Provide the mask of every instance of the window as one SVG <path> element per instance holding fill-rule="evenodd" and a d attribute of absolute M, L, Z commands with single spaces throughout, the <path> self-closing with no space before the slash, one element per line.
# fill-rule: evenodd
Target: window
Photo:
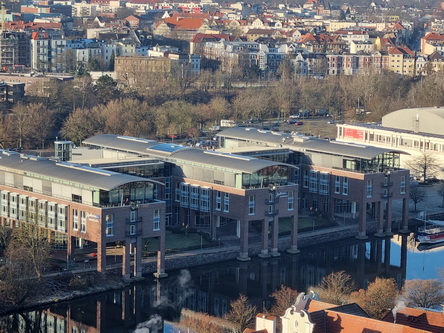
<path fill-rule="evenodd" d="M 221 193 L 222 192 L 218 191 L 216 193 L 216 206 L 215 210 L 220 211 L 221 209 Z"/>
<path fill-rule="evenodd" d="M 304 188 L 308 188 L 309 180 L 308 170 L 304 170 L 303 182 L 303 186 Z"/>
<path fill-rule="evenodd" d="M 401 176 L 400 188 L 400 192 L 401 194 L 405 194 L 406 192 L 406 178 L 405 176 Z"/>
<path fill-rule="evenodd" d="M 109 214 L 105 216 L 106 226 L 106 236 L 109 237 L 114 235 L 114 226 L 113 215 L 111 214 Z"/>
<path fill-rule="evenodd" d="M 185 208 L 189 207 L 189 185 L 185 183 L 181 183 L 180 200 L 180 206 Z"/>
<path fill-rule="evenodd" d="M 190 189 L 191 194 L 190 195 L 190 208 L 195 210 L 199 209 L 199 187 L 197 186 L 191 186 Z"/>
<path fill-rule="evenodd" d="M 78 211 L 77 209 L 73 209 L 73 228 L 74 230 L 78 230 Z"/>
<path fill-rule="evenodd" d="M 255 195 L 249 195 L 249 215 L 255 215 Z"/>
<path fill-rule="evenodd" d="M 320 174 L 319 189 L 319 194 L 324 195 L 328 195 L 329 191 L 329 174 L 327 173 L 322 173 Z"/>
<path fill-rule="evenodd" d="M 81 230 L 79 231 L 83 232 L 86 232 L 86 212 L 82 211 L 81 214 Z"/>
<path fill-rule="evenodd" d="M 317 183 L 317 172 L 313 170 L 310 170 L 309 188 L 309 191 L 312 193 L 316 193 L 318 192 Z"/>
<path fill-rule="evenodd" d="M 130 224 L 129 229 L 130 236 L 131 235 L 136 235 L 136 225 L 134 224 Z"/>
<path fill-rule="evenodd" d="M 367 181 L 367 196 L 368 198 L 372 197 L 372 180 L 370 179 L 368 180 Z"/>
<path fill-rule="evenodd" d="M 72 194 L 72 200 L 73 202 L 82 203 L 82 196 L 78 195 Z"/>
<path fill-rule="evenodd" d="M 135 222 L 137 219 L 137 210 L 131 210 L 130 213 L 130 222 Z"/>
<path fill-rule="evenodd" d="M 229 212 L 229 193 L 224 193 L 224 212 Z"/>
<path fill-rule="evenodd" d="M 178 202 L 180 201 L 181 190 L 180 188 L 181 184 L 180 183 L 176 183 L 175 192 L 175 201 Z"/>
<path fill-rule="evenodd" d="M 289 211 L 294 210 L 294 193 L 293 191 L 289 191 L 288 194 L 288 198 L 287 196 L 288 202 L 288 209 Z"/>
<path fill-rule="evenodd" d="M 153 230 L 158 231 L 156 230 L 160 230 L 160 211 L 159 209 L 155 209 L 154 211 L 153 218 Z"/>
<path fill-rule="evenodd" d="M 342 177 L 343 181 L 342 192 L 343 195 L 348 195 L 348 178 L 346 177 Z"/>
<path fill-rule="evenodd" d="M 299 179 L 300 177 L 299 168 L 295 168 L 294 175 L 294 183 L 299 185 Z"/>
<path fill-rule="evenodd" d="M 209 197 L 210 199 L 209 192 L 209 188 L 200 188 L 200 211 L 205 212 L 209 212 L 210 208 L 210 204 Z"/>
<path fill-rule="evenodd" d="M 335 179 L 335 193 L 338 194 L 340 193 L 340 176 L 336 176 Z"/>

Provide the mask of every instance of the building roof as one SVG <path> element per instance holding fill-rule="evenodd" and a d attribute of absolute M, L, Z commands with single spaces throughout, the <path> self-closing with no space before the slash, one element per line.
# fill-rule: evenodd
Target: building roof
<path fill-rule="evenodd" d="M 115 172 L 102 170 L 85 166 L 79 164 L 63 162 L 59 162 L 45 158 L 29 155 L 21 154 L 14 152 L 4 150 L 0 150 L 0 170 L 6 172 L 27 176 L 34 178 L 47 179 L 54 182 L 61 182 L 68 183 L 72 186 L 76 186 L 101 189 L 109 191 L 123 184 L 134 182 L 154 182 L 148 179 Z"/>
<path fill-rule="evenodd" d="M 396 311 L 396 323 L 400 325 L 410 326 L 411 327 L 422 331 L 423 332 L 438 332 L 442 333 L 444 330 L 444 313 L 442 312 L 429 311 L 424 309 L 404 308 Z M 389 312 L 383 319 L 384 321 L 391 322 L 395 322 L 393 313 Z"/>
<path fill-rule="evenodd" d="M 344 156 L 351 156 L 366 159 L 371 159 L 379 155 L 392 152 L 399 153 L 404 153 L 401 151 L 390 149 L 347 143 L 325 140 L 312 137 L 296 136 L 290 134 L 260 130 L 254 128 L 234 127 L 222 131 L 217 135 L 224 137 L 229 137 L 239 139 L 249 140 L 262 143 L 272 147 L 286 148 L 303 152 L 309 151 Z M 252 148 L 246 148 L 248 151 Z"/>
<path fill-rule="evenodd" d="M 402 130 L 410 131 L 417 134 L 421 133 L 427 133 L 427 135 L 433 134 L 441 137 L 443 134 L 442 128 L 444 127 L 444 107 L 427 107 L 417 108 L 401 109 L 390 113 L 382 117 L 382 126 Z"/>
<path fill-rule="evenodd" d="M 233 172 L 238 172 L 253 173 L 270 166 L 283 165 L 284 164 L 256 158 L 227 153 L 218 152 L 183 146 L 172 143 L 162 143 L 151 140 L 108 134 L 102 134 L 87 139 L 83 141 L 84 144 L 133 153 L 143 156 L 155 157 L 176 163 L 193 163 L 196 165 L 207 165 Z"/>

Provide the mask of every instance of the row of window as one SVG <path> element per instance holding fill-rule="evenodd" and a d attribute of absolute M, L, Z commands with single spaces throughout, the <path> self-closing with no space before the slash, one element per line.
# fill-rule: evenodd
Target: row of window
<path fill-rule="evenodd" d="M 248 204 L 249 210 L 248 214 L 251 215 L 255 215 L 256 213 L 256 195 L 250 195 L 249 198 Z M 294 205 L 294 191 L 290 191 L 285 194 L 287 197 L 287 207 L 289 211 L 290 211 L 294 210 L 295 206 Z M 274 213 L 274 205 L 276 201 L 276 193 L 270 192 L 269 195 L 269 203 L 271 203 L 268 207 L 268 213 L 270 214 Z"/>

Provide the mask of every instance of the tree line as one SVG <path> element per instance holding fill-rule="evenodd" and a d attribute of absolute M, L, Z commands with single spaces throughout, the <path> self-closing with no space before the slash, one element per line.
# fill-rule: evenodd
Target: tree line
<path fill-rule="evenodd" d="M 42 148 L 57 137 L 80 144 L 83 139 L 99 133 L 109 133 L 157 139 L 161 139 L 168 135 L 186 134 L 193 136 L 201 129 L 206 129 L 213 125 L 218 125 L 221 119 L 246 120 L 250 118 L 275 118 L 284 119 L 301 109 L 308 110 L 325 109 L 334 117 L 358 121 L 380 121 L 385 114 L 402 108 L 444 105 L 444 74 L 439 72 L 420 79 L 401 76 L 388 72 L 351 76 L 331 76 L 324 79 L 297 78 L 282 67 L 278 80 L 250 86 L 235 87 L 233 78 L 220 72 L 203 71 L 197 78 L 180 75 L 164 74 L 147 75 L 143 80 L 132 86 L 117 83 L 108 76 L 102 76 L 95 84 L 87 74 L 67 82 L 53 81 L 45 91 L 46 97 L 34 96 L 31 88 L 23 102 L 3 111 L 0 120 L 0 143 L 3 148 Z"/>

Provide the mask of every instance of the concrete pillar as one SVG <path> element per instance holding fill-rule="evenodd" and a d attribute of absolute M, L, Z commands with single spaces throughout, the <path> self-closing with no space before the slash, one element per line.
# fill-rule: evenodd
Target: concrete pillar
<path fill-rule="evenodd" d="M 376 241 L 376 255 L 377 275 L 380 275 L 382 272 L 382 239 L 378 238 Z"/>
<path fill-rule="evenodd" d="M 75 237 L 69 236 L 68 234 L 67 241 L 68 241 L 67 248 L 67 254 L 68 260 L 74 260 L 75 258 Z"/>
<path fill-rule="evenodd" d="M 292 217 L 291 238 L 291 244 L 290 248 L 285 252 L 292 254 L 296 254 L 300 252 L 298 248 L 298 210 L 297 201 L 295 197 L 295 212 L 293 216 Z"/>
<path fill-rule="evenodd" d="M 375 236 L 379 237 L 383 237 L 384 235 L 383 231 L 384 229 L 384 213 L 385 203 L 381 201 L 379 201 L 375 204 L 377 205 L 377 210 L 378 214 L 377 219 L 377 231 L 375 234 Z"/>
<path fill-rule="evenodd" d="M 106 242 L 103 241 L 103 240 L 99 240 L 101 241 L 97 242 L 97 271 L 100 272 L 106 272 Z"/>
<path fill-rule="evenodd" d="M 387 214 L 386 226 L 385 233 L 387 236 L 391 236 L 393 235 L 392 230 L 392 199 L 391 201 L 390 198 L 387 201 L 387 206 L 386 210 Z"/>
<path fill-rule="evenodd" d="M 157 272 L 153 274 L 158 279 L 167 277 L 168 275 L 165 271 L 165 233 L 161 233 L 162 234 L 158 237 L 158 241 L 157 262 Z"/>
<path fill-rule="evenodd" d="M 365 239 L 369 238 L 366 235 L 366 204 L 363 200 L 362 204 L 361 213 L 359 216 L 358 233 L 356 237 L 358 239 Z"/>
<path fill-rule="evenodd" d="M 361 284 L 364 279 L 365 269 L 365 261 L 366 243 L 363 241 L 362 241 L 358 243 L 358 261 L 357 270 L 358 282 L 359 280 Z M 361 288 L 367 287 L 361 285 Z"/>
<path fill-rule="evenodd" d="M 122 274 L 123 278 L 127 279 L 130 278 L 130 243 L 129 239 L 128 239 L 123 242 L 122 265 Z"/>
<path fill-rule="evenodd" d="M 217 223 L 216 219 L 219 217 L 212 215 L 210 215 L 210 235 L 212 240 L 216 240 L 217 238 Z"/>
<path fill-rule="evenodd" d="M 407 278 L 406 277 L 407 256 L 407 250 L 408 236 L 407 234 L 403 234 L 401 235 L 402 239 L 401 241 L 401 245 L 400 252 L 401 250 L 400 259 L 400 267 L 403 274 L 403 279 Z"/>
<path fill-rule="evenodd" d="M 391 237 L 386 237 L 384 241 L 385 242 L 384 255 L 384 263 L 385 273 L 388 274 L 390 273 L 390 262 L 391 244 L 391 240 L 390 242 Z"/>
<path fill-rule="evenodd" d="M 242 261 L 248 261 L 252 259 L 248 256 L 248 245 L 249 247 L 248 241 L 249 225 L 249 221 L 243 220 L 237 220 L 240 225 L 240 253 L 238 257 L 237 256 L 237 260 Z"/>
<path fill-rule="evenodd" d="M 268 219 L 263 219 L 262 222 L 261 241 L 261 252 L 259 255 L 259 257 L 264 258 L 268 258 L 271 256 L 268 252 L 268 245 L 269 223 Z"/>
<path fill-rule="evenodd" d="M 280 254 L 278 251 L 278 245 L 279 225 L 279 220 L 276 215 L 275 217 L 274 215 L 272 228 L 271 251 L 271 256 L 276 257 L 280 256 Z"/>
<path fill-rule="evenodd" d="M 142 277 L 142 237 L 138 235 L 136 242 L 137 243 L 133 243 L 134 257 L 134 269 L 133 271 L 134 277 Z"/>
<path fill-rule="evenodd" d="M 409 209 L 409 202 L 407 198 L 404 198 L 402 201 L 402 228 L 401 232 L 406 232 L 410 231 L 408 229 Z"/>

